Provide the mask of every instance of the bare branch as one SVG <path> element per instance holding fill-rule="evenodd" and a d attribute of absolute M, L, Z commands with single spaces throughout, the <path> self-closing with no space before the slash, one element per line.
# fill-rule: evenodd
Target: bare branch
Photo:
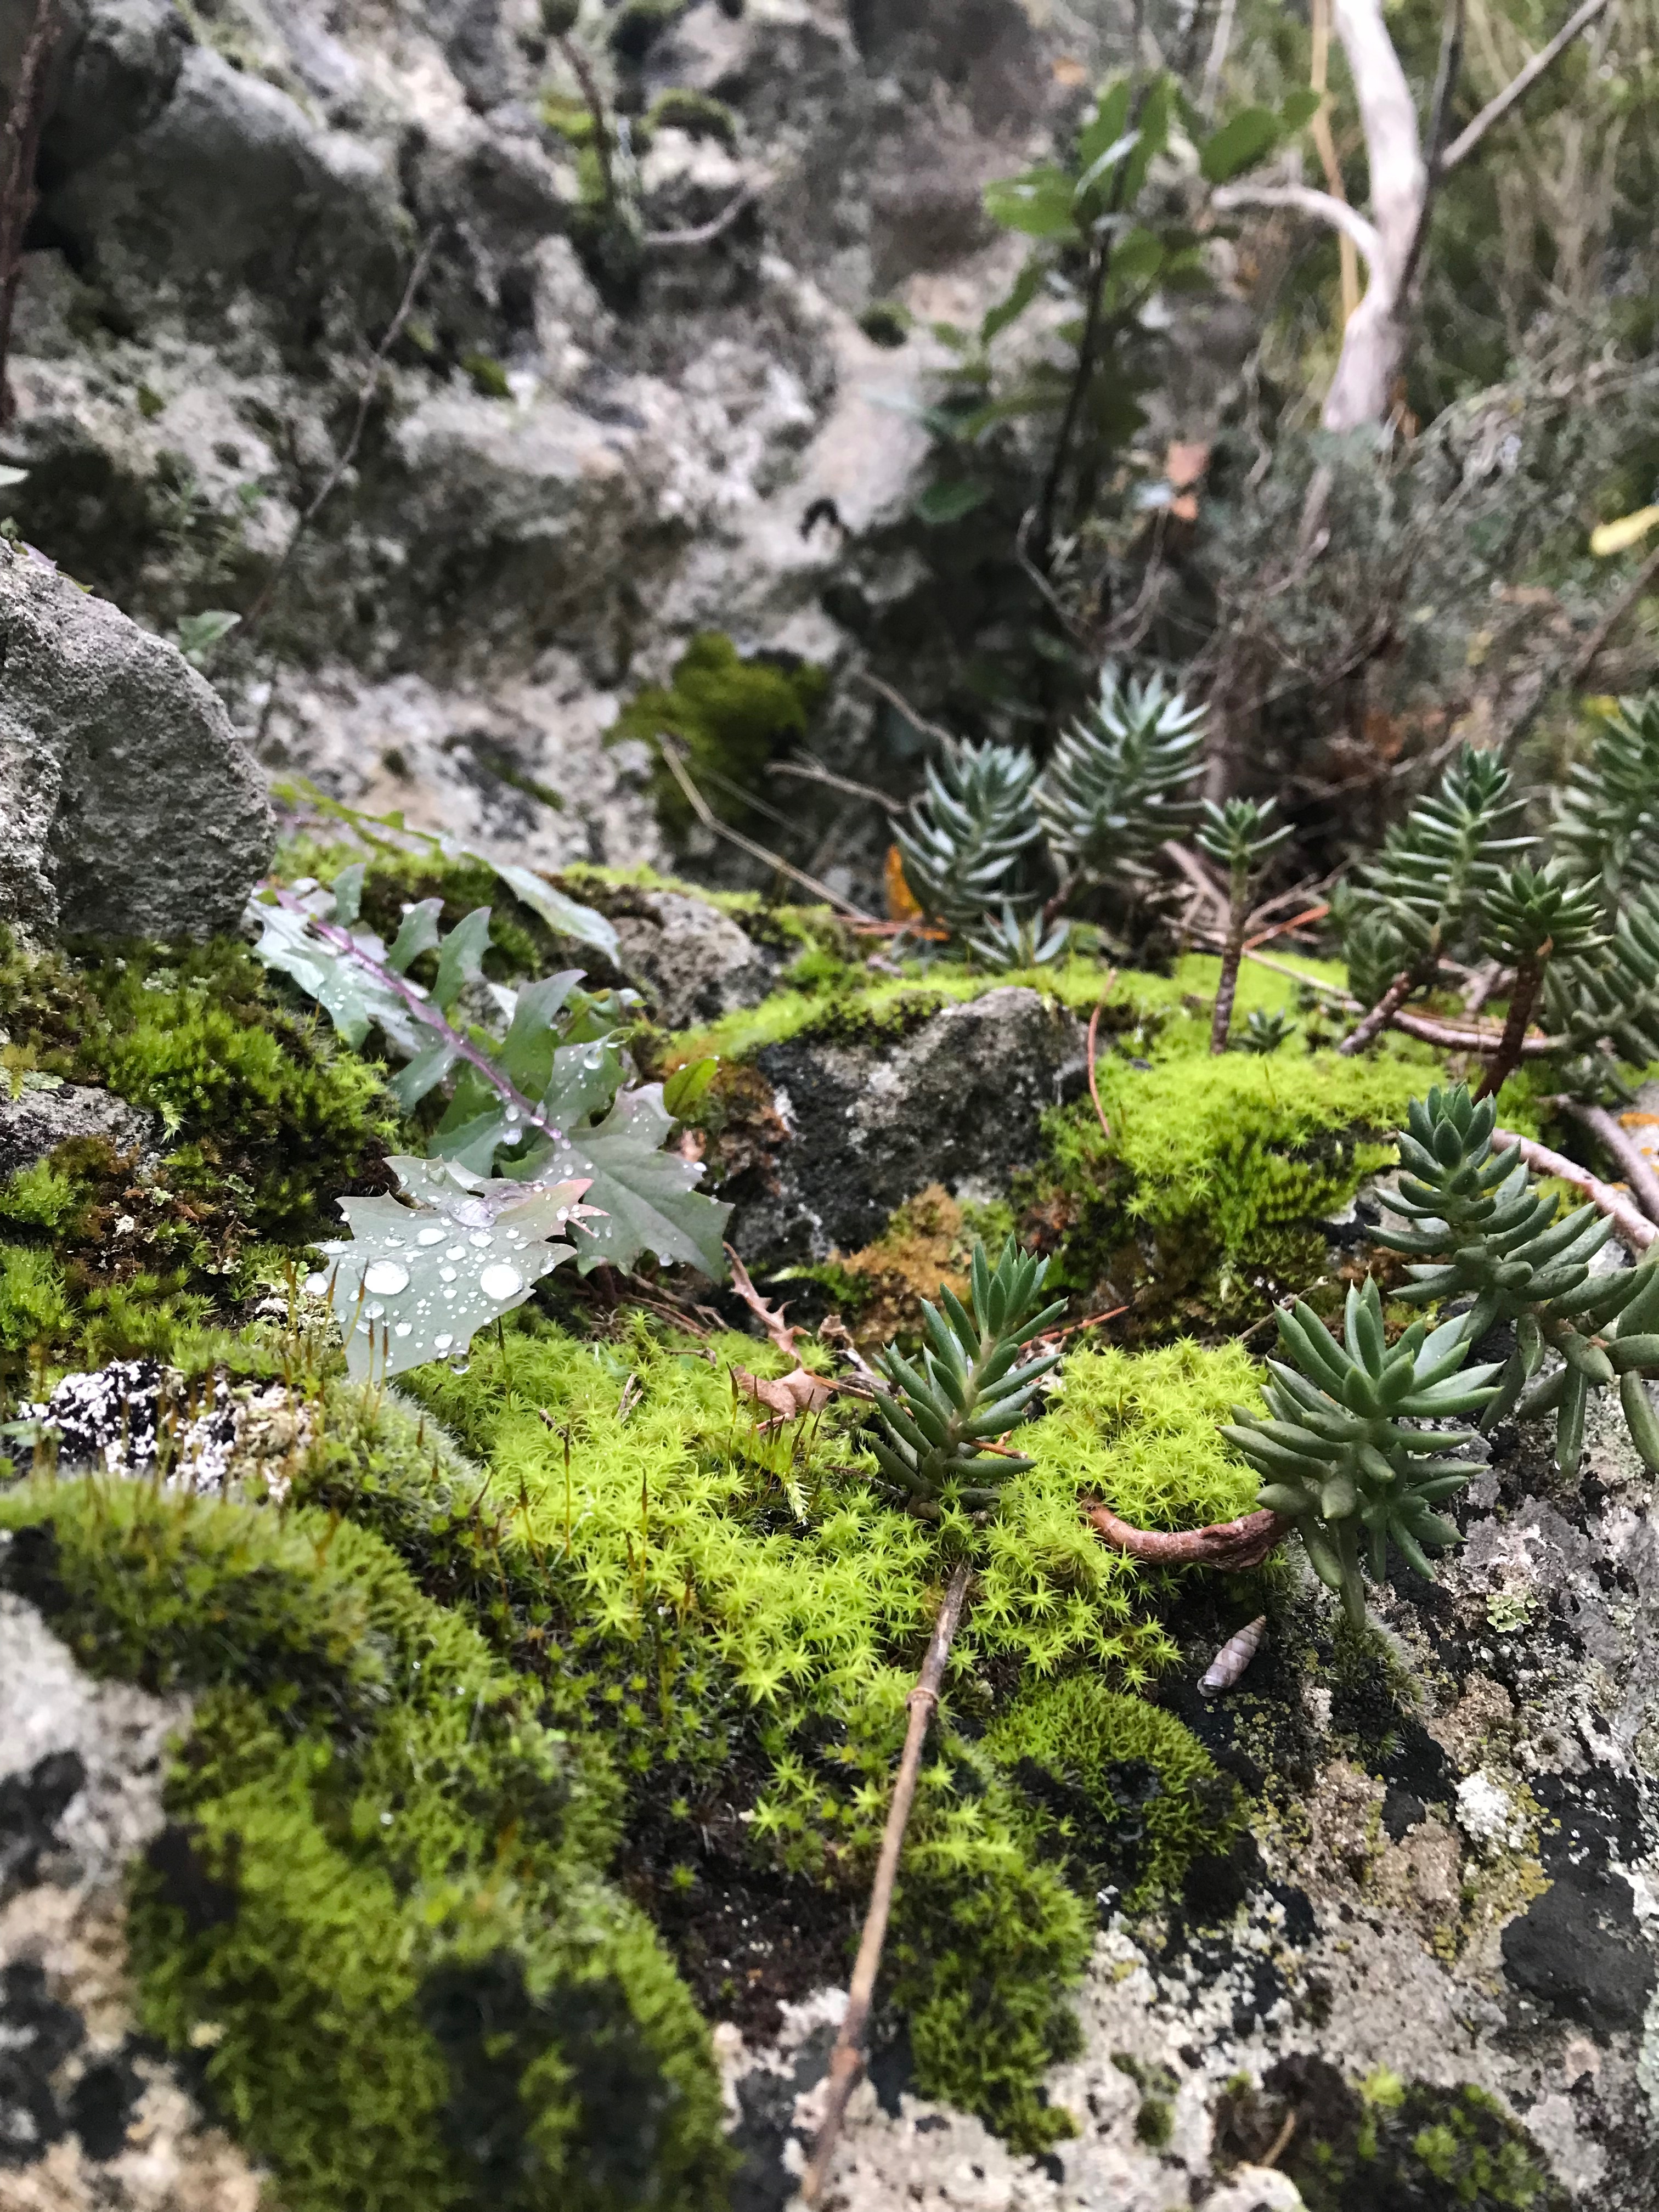
<path fill-rule="evenodd" d="M 766 180 L 746 181 L 717 216 L 699 226 L 678 230 L 645 233 L 641 241 L 644 247 L 653 250 L 697 246 L 713 242 L 731 227 L 743 211 L 758 198 Z"/>
<path fill-rule="evenodd" d="M 972 1570 L 965 1561 L 952 1573 L 916 1686 L 908 1692 L 907 1734 L 885 1827 L 878 1868 L 848 1994 L 848 2002 L 830 2059 L 823 2118 L 801 2191 L 807 2205 L 818 2203 L 846 2107 L 864 2064 L 863 2041 L 880 1962 L 901 1851 L 917 1781 L 923 1744 L 933 1713 L 938 1706 L 945 1665 L 968 1591 Z"/>
<path fill-rule="evenodd" d="M 1124 1521 L 1097 1500 L 1083 1500 L 1084 1516 L 1109 1546 L 1146 1564 L 1170 1567 L 1200 1564 L 1237 1572 L 1258 1565 L 1295 1525 L 1289 1517 L 1265 1508 L 1227 1523 L 1182 1531 L 1145 1531 Z"/>
<path fill-rule="evenodd" d="M 1566 1115 L 1591 1133 L 1618 1166 L 1632 1194 L 1650 1220 L 1659 1224 L 1659 1171 L 1630 1133 L 1606 1109 L 1565 1097 L 1555 1100 L 1556 1110 Z"/>
<path fill-rule="evenodd" d="M 1605 9 L 1609 0 L 1585 0 L 1557 34 L 1476 117 L 1451 144 L 1438 164 L 1442 173 L 1449 171 L 1468 156 L 1493 126 L 1503 119 L 1556 60 Z"/>
<path fill-rule="evenodd" d="M 1540 1175 L 1556 1177 L 1583 1193 L 1602 1214 L 1613 1221 L 1622 1239 L 1638 1257 L 1659 1239 L 1659 1227 L 1645 1218 L 1628 1198 L 1571 1159 L 1539 1143 L 1498 1127 L 1492 1131 L 1492 1142 L 1494 1150 L 1515 1149 L 1528 1166 Z"/>
<path fill-rule="evenodd" d="M 698 820 L 713 833 L 791 878 L 843 914 L 864 923 L 873 923 L 877 918 L 834 891 L 825 884 L 738 831 L 715 816 L 689 775 L 672 742 L 659 734 L 656 744 L 663 759 Z"/>
<path fill-rule="evenodd" d="M 1212 204 L 1222 212 L 1249 205 L 1294 210 L 1324 222 L 1350 239 L 1365 260 L 1369 270 L 1376 270 L 1383 249 L 1376 226 L 1347 203 L 1315 187 L 1296 185 L 1273 186 L 1244 185 L 1221 185 L 1212 193 Z"/>

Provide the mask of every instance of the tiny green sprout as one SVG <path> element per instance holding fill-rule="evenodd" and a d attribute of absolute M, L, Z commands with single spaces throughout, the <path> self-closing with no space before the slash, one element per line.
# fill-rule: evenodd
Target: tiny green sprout
<path fill-rule="evenodd" d="M 994 1270 L 981 1240 L 975 1241 L 970 1267 L 971 1314 L 947 1287 L 940 1291 L 941 1311 L 930 1302 L 921 1304 L 927 1342 L 916 1365 L 890 1344 L 877 1361 L 896 1394 L 877 1400 L 876 1414 L 887 1436 L 871 1437 L 872 1448 L 884 1472 L 902 1489 L 926 1504 L 936 1504 L 949 1491 L 962 1505 L 994 1505 L 1001 1482 L 1035 1463 L 1012 1452 L 987 1448 L 1023 1419 L 1041 1379 L 1058 1364 L 1058 1352 L 1018 1363 L 1019 1351 L 1062 1313 L 1063 1300 L 1035 1310 L 1048 1263 L 1020 1250 L 1010 1237 Z"/>
<path fill-rule="evenodd" d="M 1365 1619 L 1362 1557 L 1376 1583 L 1385 1581 L 1390 1540 L 1413 1571 L 1432 1578 L 1429 1553 L 1460 1541 L 1459 1530 L 1431 1509 L 1468 1484 L 1476 1463 L 1451 1455 L 1477 1441 L 1474 1431 L 1428 1426 L 1482 1409 L 1495 1395 L 1495 1364 L 1462 1370 L 1470 1348 L 1467 1316 L 1461 1315 L 1431 1331 L 1425 1320 L 1413 1322 L 1391 1347 L 1386 1341 L 1377 1285 L 1370 1278 L 1347 1293 L 1343 1341 L 1334 1341 L 1314 1311 L 1303 1302 L 1278 1316 L 1279 1342 L 1290 1362 L 1270 1360 L 1267 1418 L 1242 1408 L 1224 1435 L 1264 1477 L 1259 1502 L 1293 1521 L 1319 1579 L 1340 1594 L 1347 1618 L 1358 1627 Z"/>
<path fill-rule="evenodd" d="M 1278 1051 L 1297 1030 L 1298 1024 L 1280 1011 L 1268 1012 L 1257 1009 L 1248 1015 L 1244 1031 L 1237 1041 L 1242 1050 L 1259 1055 L 1269 1055 Z"/>

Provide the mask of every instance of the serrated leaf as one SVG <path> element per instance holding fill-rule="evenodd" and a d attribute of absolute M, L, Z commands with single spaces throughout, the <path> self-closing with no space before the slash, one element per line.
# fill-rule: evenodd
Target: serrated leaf
<path fill-rule="evenodd" d="M 642 1252 L 652 1251 L 665 1264 L 682 1262 L 699 1267 L 714 1280 L 721 1280 L 725 1270 L 724 1233 L 733 1207 L 705 1196 L 696 1189 L 702 1167 L 662 1148 L 672 1127 L 672 1118 L 663 1104 L 660 1085 L 619 1091 L 603 1121 L 585 1127 L 564 1125 L 561 1140 L 537 1149 L 526 1163 L 526 1172 L 543 1178 L 553 1175 L 591 1178 L 588 1201 L 603 1213 L 579 1247 L 579 1266 L 584 1273 L 602 1261 L 625 1270 Z"/>
<path fill-rule="evenodd" d="M 441 898 L 434 897 L 412 905 L 405 915 L 386 958 L 386 964 L 398 974 L 405 974 L 415 959 L 436 948 L 441 940 L 440 920 L 443 903 Z"/>
<path fill-rule="evenodd" d="M 347 866 L 334 878 L 331 887 L 333 894 L 333 910 L 331 919 L 349 930 L 359 919 L 367 863 L 358 862 Z"/>
<path fill-rule="evenodd" d="M 491 909 L 483 906 L 470 912 L 442 941 L 432 995 L 438 1009 L 447 1016 L 466 984 L 482 977 L 482 959 L 489 945 Z"/>
<path fill-rule="evenodd" d="M 600 950 L 613 963 L 618 957 L 619 943 L 615 928 L 601 914 L 568 897 L 529 868 L 492 860 L 489 864 L 497 876 L 521 902 L 531 908 L 553 932 Z"/>
<path fill-rule="evenodd" d="M 324 1248 L 326 1265 L 308 1279 L 307 1288 L 326 1294 L 341 1326 L 349 1370 L 356 1380 L 382 1380 L 435 1359 L 460 1357 L 479 1328 L 527 1300 L 538 1279 L 574 1255 L 568 1242 L 556 1242 L 580 1212 L 584 1188 L 579 1181 L 528 1192 L 518 1185 L 507 1204 L 494 1204 L 458 1185 L 440 1164 L 402 1158 L 392 1163 L 413 1205 L 384 1195 L 340 1200 L 353 1241 Z"/>

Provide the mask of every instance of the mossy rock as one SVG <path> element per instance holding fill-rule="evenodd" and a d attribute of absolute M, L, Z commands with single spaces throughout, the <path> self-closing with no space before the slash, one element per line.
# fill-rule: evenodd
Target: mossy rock
<path fill-rule="evenodd" d="M 705 2029 L 647 1924 L 603 1878 L 615 1836 L 616 1793 L 600 1751 L 545 1724 L 537 1689 L 501 1665 L 464 1619 L 423 1599 L 384 1542 L 366 1530 L 305 1510 L 289 1515 L 89 1479 L 27 1486 L 0 1496 L 3 1573 L 94 1673 L 196 1697 L 165 1788 L 169 1823 L 133 1872 L 129 1926 L 140 2025 L 199 2075 L 208 2104 L 271 2172 L 291 2212 L 426 2212 L 424 2208 L 718 2206 L 726 2172 L 719 2094 Z"/>
<path fill-rule="evenodd" d="M 695 818 L 683 792 L 658 753 L 657 739 L 663 736 L 679 741 L 692 781 L 705 790 L 712 784 L 722 811 L 740 818 L 748 813 L 748 797 L 769 759 L 786 746 L 804 738 L 828 683 L 825 672 L 808 662 L 788 666 L 770 659 L 745 659 L 728 636 L 708 632 L 695 638 L 676 665 L 669 685 L 646 686 L 624 706 L 611 733 L 611 741 L 634 736 L 645 741 L 656 758 L 652 786 L 660 818 L 670 835 L 683 838 Z"/>

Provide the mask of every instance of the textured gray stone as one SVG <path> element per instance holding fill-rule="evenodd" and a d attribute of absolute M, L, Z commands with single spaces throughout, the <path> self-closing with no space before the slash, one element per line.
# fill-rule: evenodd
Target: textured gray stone
<path fill-rule="evenodd" d="M 37 930 L 163 939 L 198 939 L 235 928 L 249 888 L 270 859 L 275 830 L 262 779 L 236 738 L 221 701 L 176 650 L 40 560 L 6 548 L 0 571 L 0 918 Z"/>
<path fill-rule="evenodd" d="M 1083 1030 L 1070 1012 L 1029 988 L 1008 986 L 933 1013 L 908 1036 L 847 1042 L 800 1037 L 769 1048 L 757 1056 L 789 1137 L 775 1164 L 774 1187 L 742 1202 L 732 1223 L 732 1243 L 746 1260 L 772 1265 L 858 1249 L 878 1235 L 894 1209 L 933 1182 L 969 1196 L 1001 1194 L 1012 1171 L 1036 1159 L 1043 1112 L 1080 1090 L 1086 1079 Z"/>
<path fill-rule="evenodd" d="M 678 892 L 647 892 L 638 896 L 638 912 L 617 918 L 615 923 L 623 965 L 645 991 L 654 1019 L 671 1030 L 715 1018 L 732 1010 L 757 1005 L 771 988 L 778 962 L 758 947 L 734 921 L 708 902 Z"/>
<path fill-rule="evenodd" d="M 96 1087 L 64 1084 L 51 1089 L 27 1089 L 14 1100 L 0 1099 L 0 1183 L 50 1154 L 57 1146 L 73 1138 L 106 1139 L 118 1155 L 153 1151 L 161 1133 L 160 1117 Z"/>

